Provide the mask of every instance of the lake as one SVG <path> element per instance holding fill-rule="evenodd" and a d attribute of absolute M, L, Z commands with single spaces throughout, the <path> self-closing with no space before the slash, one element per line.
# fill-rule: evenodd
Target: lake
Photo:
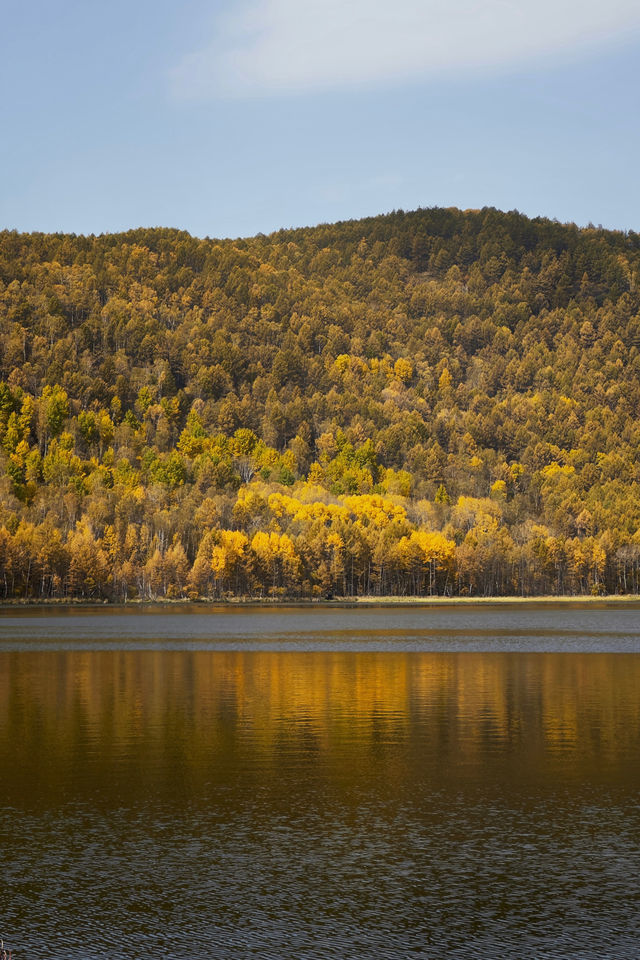
<path fill-rule="evenodd" d="M 6 609 L 0 613 L 0 838 L 2 854 L 0 934 L 19 960 L 169 957 L 376 960 L 387 958 L 637 958 L 640 939 L 640 606 L 600 604 L 517 604 L 416 607 L 185 607 Z"/>

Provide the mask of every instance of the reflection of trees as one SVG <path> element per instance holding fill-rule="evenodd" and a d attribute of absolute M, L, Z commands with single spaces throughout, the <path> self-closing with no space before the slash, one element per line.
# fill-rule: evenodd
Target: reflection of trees
<path fill-rule="evenodd" d="M 303 762 L 311 743 L 315 762 L 343 777 L 366 762 L 368 748 L 374 749 L 380 777 L 411 775 L 411 767 L 445 776 L 462 766 L 481 778 L 491 763 L 517 757 L 531 772 L 559 761 L 558 771 L 568 764 L 597 769 L 604 754 L 611 758 L 632 756 L 640 745 L 639 663 L 630 655 L 407 654 L 142 652 L 3 654 L 0 675 L 0 763 L 16 777 L 44 776 L 63 788 L 65 771 L 87 763 L 93 775 L 107 779 L 121 766 L 138 771 L 141 785 L 159 776 L 168 757 L 173 758 L 174 774 L 190 782 L 215 777 L 215 769 L 244 762 L 252 777 L 270 777 L 289 755 Z"/>

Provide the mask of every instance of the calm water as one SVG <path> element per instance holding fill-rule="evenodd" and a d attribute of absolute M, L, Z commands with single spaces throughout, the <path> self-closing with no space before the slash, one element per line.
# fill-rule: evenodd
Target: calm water
<path fill-rule="evenodd" d="M 18 960 L 124 958 L 346 958 L 638 958 L 640 940 L 640 608 L 544 607 L 236 609 L 11 611 L 0 614 L 0 932 Z"/>

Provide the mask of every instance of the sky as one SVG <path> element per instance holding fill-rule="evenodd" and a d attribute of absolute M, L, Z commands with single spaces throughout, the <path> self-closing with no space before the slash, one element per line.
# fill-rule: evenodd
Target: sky
<path fill-rule="evenodd" d="M 333 0 L 11 0 L 3 0 L 0 45 L 0 229 L 102 233 L 144 226 L 174 226 L 198 236 L 231 237 L 429 206 L 495 207 L 572 222 L 640 232 L 640 3 L 636 0 Z"/>

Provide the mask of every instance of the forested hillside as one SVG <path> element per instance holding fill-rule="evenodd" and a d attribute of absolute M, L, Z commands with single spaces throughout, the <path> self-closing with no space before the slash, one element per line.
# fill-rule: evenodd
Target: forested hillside
<path fill-rule="evenodd" d="M 431 209 L 233 241 L 199 240 L 179 231 L 158 229 L 95 237 L 0 232 L 0 598 L 274 596 L 450 593 L 467 595 L 638 592 L 640 570 L 640 235 L 584 229 L 512 213 Z"/>

